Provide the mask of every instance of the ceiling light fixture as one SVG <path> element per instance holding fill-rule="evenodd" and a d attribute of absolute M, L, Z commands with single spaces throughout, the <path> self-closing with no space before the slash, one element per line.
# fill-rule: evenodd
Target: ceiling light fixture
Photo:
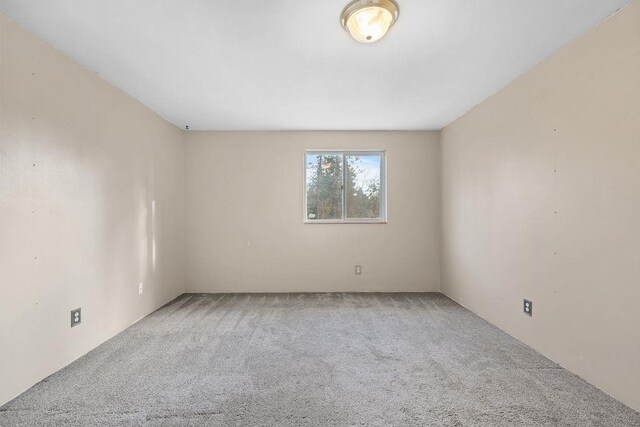
<path fill-rule="evenodd" d="M 346 6 L 341 15 L 341 22 L 346 31 L 357 41 L 361 43 L 372 43 L 380 40 L 397 20 L 399 13 L 399 9 L 397 3 L 392 0 L 354 0 Z"/>

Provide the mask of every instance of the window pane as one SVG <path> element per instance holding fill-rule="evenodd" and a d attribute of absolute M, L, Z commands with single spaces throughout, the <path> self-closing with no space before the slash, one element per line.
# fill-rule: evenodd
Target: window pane
<path fill-rule="evenodd" d="M 306 176 L 307 220 L 342 219 L 342 202 L 343 156 L 339 153 L 308 153 L 306 156 Z"/>
<path fill-rule="evenodd" d="M 379 218 L 381 213 L 380 211 L 381 191 L 381 174 L 382 158 L 380 154 L 364 154 L 362 155 L 350 155 L 346 156 L 346 174 L 345 174 L 347 218 L 353 219 L 364 218 Z"/>

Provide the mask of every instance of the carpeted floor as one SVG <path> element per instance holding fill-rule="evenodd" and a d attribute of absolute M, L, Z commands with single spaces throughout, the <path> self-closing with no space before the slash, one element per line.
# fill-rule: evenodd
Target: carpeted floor
<path fill-rule="evenodd" d="M 640 426 L 640 414 L 628 408 L 440 294 L 186 294 L 157 311 L 0 408 L 0 426 L 25 425 L 261 425 L 284 426 L 409 425 L 494 426 L 509 425 Z"/>

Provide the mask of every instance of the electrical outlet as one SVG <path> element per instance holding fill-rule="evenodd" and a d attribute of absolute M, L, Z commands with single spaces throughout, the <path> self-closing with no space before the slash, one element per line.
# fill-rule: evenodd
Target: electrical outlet
<path fill-rule="evenodd" d="M 144 287 L 143 282 L 140 282 L 138 287 L 138 291 L 139 295 L 142 295 L 144 290 Z"/>
<path fill-rule="evenodd" d="M 532 301 L 525 299 L 524 298 L 523 312 L 527 315 L 531 317 L 532 315 Z"/>
<path fill-rule="evenodd" d="M 361 265 L 355 265 L 355 275 L 361 275 L 362 273 L 362 269 Z"/>
<path fill-rule="evenodd" d="M 71 310 L 71 327 L 78 326 L 81 322 L 81 308 L 78 308 L 74 310 Z"/>

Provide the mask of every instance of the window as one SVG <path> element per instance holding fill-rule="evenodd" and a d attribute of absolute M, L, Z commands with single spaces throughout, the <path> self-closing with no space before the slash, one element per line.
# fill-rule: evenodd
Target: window
<path fill-rule="evenodd" d="M 311 223 L 342 222 L 386 222 L 385 183 L 385 153 L 381 151 L 310 151 L 305 153 L 305 222 Z"/>

